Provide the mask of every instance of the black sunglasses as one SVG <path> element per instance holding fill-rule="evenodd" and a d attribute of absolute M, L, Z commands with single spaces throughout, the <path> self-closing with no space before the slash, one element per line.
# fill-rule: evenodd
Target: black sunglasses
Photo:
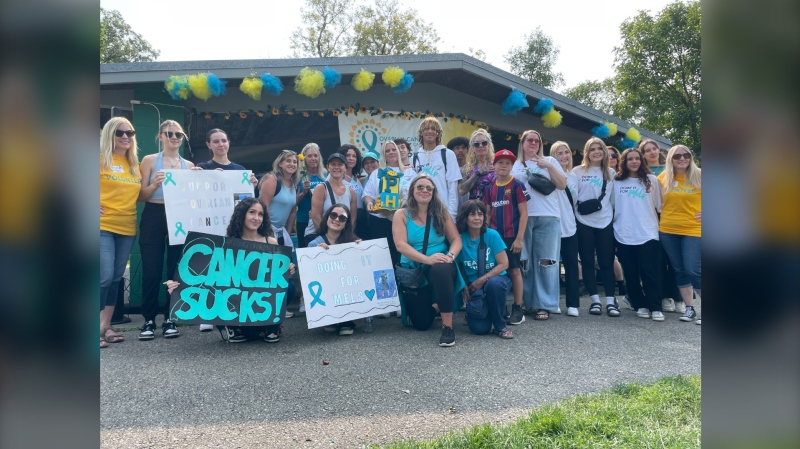
<path fill-rule="evenodd" d="M 609 155 L 609 157 L 614 159 L 618 159 L 618 155 L 615 153 L 613 153 Z"/>
<path fill-rule="evenodd" d="M 685 159 L 689 160 L 691 159 L 691 155 L 688 153 L 674 153 L 672 157 L 673 160 L 678 160 L 682 158 Z"/>
<path fill-rule="evenodd" d="M 115 133 L 116 137 L 123 137 L 125 134 L 129 137 L 133 137 L 135 134 L 135 130 L 128 130 L 124 131 L 117 129 L 119 130 L 115 130 Z"/>
<path fill-rule="evenodd" d="M 349 217 L 345 214 L 338 214 L 335 212 L 330 212 L 329 217 L 329 218 L 333 220 L 337 220 L 341 223 L 346 223 Z"/>
<path fill-rule="evenodd" d="M 489 142 L 487 141 L 477 141 L 473 143 L 473 146 L 477 148 L 478 147 L 485 147 L 489 145 Z"/>
<path fill-rule="evenodd" d="M 163 131 L 165 132 L 161 132 L 165 135 L 170 139 L 174 137 L 178 139 L 182 139 L 184 135 L 182 132 L 177 132 L 167 131 Z"/>

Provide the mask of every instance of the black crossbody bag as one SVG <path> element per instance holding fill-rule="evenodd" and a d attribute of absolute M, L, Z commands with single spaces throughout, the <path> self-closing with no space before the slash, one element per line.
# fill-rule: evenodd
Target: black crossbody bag
<path fill-rule="evenodd" d="M 607 181 L 604 175 L 600 196 L 596 199 L 592 199 L 581 202 L 582 201 L 577 201 L 577 211 L 582 215 L 588 215 L 596 212 L 601 210 L 602 206 L 601 202 L 605 195 L 606 191 Z"/>

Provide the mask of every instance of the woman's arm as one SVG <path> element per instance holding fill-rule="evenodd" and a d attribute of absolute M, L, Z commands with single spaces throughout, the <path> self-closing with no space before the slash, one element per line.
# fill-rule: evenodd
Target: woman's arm
<path fill-rule="evenodd" d="M 327 194 L 324 182 L 317 185 L 314 189 L 317 193 L 312 195 L 312 203 L 309 217 L 313 223 L 316 230 L 319 231 L 321 223 L 322 211 Z"/>
<path fill-rule="evenodd" d="M 261 184 L 259 196 L 265 204 L 269 207 L 271 201 L 274 197 L 278 181 L 277 176 L 268 174 L 266 175 Z"/>
<path fill-rule="evenodd" d="M 414 249 L 408 242 L 407 235 L 407 225 L 406 208 L 395 210 L 394 218 L 392 222 L 392 233 L 395 245 L 399 253 L 400 253 L 410 260 L 423 264 L 432 265 L 433 263 L 430 257 L 423 254 Z"/>
<path fill-rule="evenodd" d="M 348 187 L 350 194 L 350 200 L 351 224 L 354 230 L 356 226 L 357 208 L 357 198 L 356 193 L 352 187 Z"/>
<path fill-rule="evenodd" d="M 554 164 L 548 161 L 543 158 L 539 159 L 546 162 L 546 168 L 550 176 L 551 181 L 555 184 L 556 188 L 563 191 L 566 187 L 566 177 L 563 171 L 560 167 L 560 165 Z M 540 167 L 542 166 L 540 163 Z"/>
<path fill-rule="evenodd" d="M 293 231 L 295 226 L 297 210 L 297 208 L 295 205 L 290 213 L 285 224 L 285 227 L 288 231 L 290 235 Z"/>
<path fill-rule="evenodd" d="M 468 288 L 472 291 L 477 290 L 482 288 L 490 278 L 498 275 L 507 269 L 509 264 L 507 255 L 505 250 L 501 250 L 495 254 L 496 265 L 489 272 L 478 278 L 470 284 Z"/>
<path fill-rule="evenodd" d="M 446 213 L 448 219 L 445 222 L 445 237 L 450 243 L 447 254 L 449 258 L 448 262 L 453 262 L 460 252 L 462 248 L 462 241 L 454 221 L 449 215 L 449 213 Z"/>
<path fill-rule="evenodd" d="M 143 159 L 140 165 L 140 172 L 142 176 L 141 181 L 141 185 L 137 202 L 144 202 L 148 201 L 163 182 L 165 178 L 165 175 L 163 171 L 156 172 L 151 183 L 150 181 L 150 177 L 154 167 L 156 155 L 146 155 Z"/>
<path fill-rule="evenodd" d="M 306 180 L 302 182 L 302 188 L 298 189 L 298 193 L 296 195 L 296 203 L 299 204 L 302 199 L 310 192 L 310 180 L 306 179 Z"/>

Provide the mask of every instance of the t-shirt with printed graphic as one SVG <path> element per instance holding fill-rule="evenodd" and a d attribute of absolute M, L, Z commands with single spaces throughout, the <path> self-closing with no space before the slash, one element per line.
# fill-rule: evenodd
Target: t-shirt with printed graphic
<path fill-rule="evenodd" d="M 516 238 L 518 233 L 520 215 L 519 208 L 519 204 L 525 204 L 530 200 L 530 196 L 526 191 L 524 185 L 519 181 L 512 177 L 506 184 L 502 184 L 498 181 L 496 181 L 485 189 L 483 197 L 483 202 L 488 206 L 491 219 L 491 227 L 497 231 L 503 239 Z"/>
<path fill-rule="evenodd" d="M 549 195 L 544 195 L 538 192 L 527 183 L 528 173 L 533 173 L 542 175 L 550 180 L 550 175 L 548 169 L 540 168 L 534 161 L 527 161 L 521 162 L 517 159 L 512 168 L 511 175 L 521 182 L 532 199 L 527 204 L 528 212 L 528 216 L 547 217 L 554 217 L 561 218 L 561 213 L 559 207 L 558 195 L 555 194 L 561 190 L 557 189 Z M 544 158 L 563 174 L 563 170 L 556 159 L 548 156 Z"/>
<path fill-rule="evenodd" d="M 100 215 L 100 230 L 127 236 L 135 236 L 137 232 L 136 225 L 137 213 L 136 204 L 141 186 L 141 176 L 131 173 L 131 168 L 126 157 L 114 154 L 110 170 L 100 171 L 100 204 L 104 209 L 104 215 Z"/>
<path fill-rule="evenodd" d="M 648 174 L 647 176 L 651 183 L 650 193 L 646 191 L 645 184 L 638 178 L 628 178 L 624 180 L 615 180 L 611 191 L 614 208 L 613 226 L 615 239 L 625 245 L 640 245 L 652 240 L 658 240 L 658 232 L 659 226 L 657 212 L 661 207 L 661 197 L 660 184 L 655 176 Z"/>
<path fill-rule="evenodd" d="M 399 180 L 399 186 L 398 191 L 400 199 L 398 203 L 398 209 L 404 207 L 407 196 L 410 183 L 417 174 L 411 168 L 401 171 L 399 167 L 393 167 L 387 166 L 388 169 L 391 169 L 398 173 L 404 174 Z M 365 184 L 362 197 L 368 196 L 374 200 L 378 200 L 380 183 L 378 176 L 380 169 L 376 169 L 369 177 Z M 381 210 L 369 213 L 374 216 L 391 220 L 393 219 L 394 211 Z"/>
<path fill-rule="evenodd" d="M 589 167 L 588 170 L 581 166 L 577 166 L 571 172 L 577 176 L 577 195 L 572 197 L 575 201 L 576 217 L 577 221 L 587 226 L 599 229 L 605 228 L 611 224 L 613 215 L 613 207 L 611 201 L 614 178 L 616 173 L 613 169 L 609 168 L 609 179 L 606 186 L 605 195 L 601 201 L 602 209 L 589 215 L 583 215 L 577 212 L 577 203 L 593 199 L 598 199 L 601 194 L 602 189 L 603 177 L 600 167 Z"/>
<path fill-rule="evenodd" d="M 478 278 L 477 263 L 480 238 L 472 240 L 468 231 L 460 234 L 463 244 L 462 249 L 459 253 L 456 260 L 464 269 L 467 279 L 467 285 L 473 282 Z M 485 269 L 484 273 L 487 273 L 496 266 L 497 263 L 495 255 L 507 249 L 507 247 L 496 230 L 489 228 L 484 235 L 484 243 L 486 247 L 485 265 Z M 500 275 L 505 275 L 507 271 L 503 271 Z"/>
<path fill-rule="evenodd" d="M 701 212 L 701 206 L 702 190 L 685 184 L 685 175 L 675 174 L 672 190 L 664 196 L 659 230 L 665 233 L 688 236 L 701 237 L 701 223 L 694 216 Z M 666 184 L 665 173 L 662 173 L 658 178 L 662 186 Z"/>
<path fill-rule="evenodd" d="M 438 192 L 438 196 L 446 206 L 453 219 L 455 219 L 458 209 L 458 189 L 454 187 L 453 191 L 448 191 L 448 183 L 461 180 L 462 176 L 458 164 L 457 159 L 453 151 L 448 149 L 443 145 L 438 145 L 430 152 L 420 149 L 416 154 L 416 163 L 414 163 L 414 155 L 410 156 L 416 172 L 428 174 L 433 180 Z M 446 160 L 442 160 L 442 149 L 445 149 Z M 445 171 L 445 163 L 447 167 Z"/>
<path fill-rule="evenodd" d="M 318 175 L 308 175 L 308 180 L 310 184 L 309 192 L 303 197 L 297 205 L 296 221 L 303 223 L 311 221 L 309 216 L 311 208 L 312 193 L 315 187 L 319 184 L 323 183 L 324 179 Z M 303 182 L 302 179 L 298 182 L 297 189 L 297 194 L 302 193 L 303 189 Z"/>
<path fill-rule="evenodd" d="M 568 189 L 574 201 L 577 196 L 577 177 L 573 172 L 565 173 L 567 185 L 565 190 L 556 190 L 550 195 L 557 195 L 560 213 L 561 233 L 561 239 L 571 237 L 576 234 L 576 226 L 575 211 L 568 198 L 566 192 Z"/>

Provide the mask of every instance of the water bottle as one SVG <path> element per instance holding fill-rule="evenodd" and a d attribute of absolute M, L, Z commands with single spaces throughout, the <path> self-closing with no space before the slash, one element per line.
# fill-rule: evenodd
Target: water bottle
<path fill-rule="evenodd" d="M 371 333 L 373 330 L 373 325 L 374 317 L 370 316 L 365 319 L 364 332 L 367 333 Z"/>

